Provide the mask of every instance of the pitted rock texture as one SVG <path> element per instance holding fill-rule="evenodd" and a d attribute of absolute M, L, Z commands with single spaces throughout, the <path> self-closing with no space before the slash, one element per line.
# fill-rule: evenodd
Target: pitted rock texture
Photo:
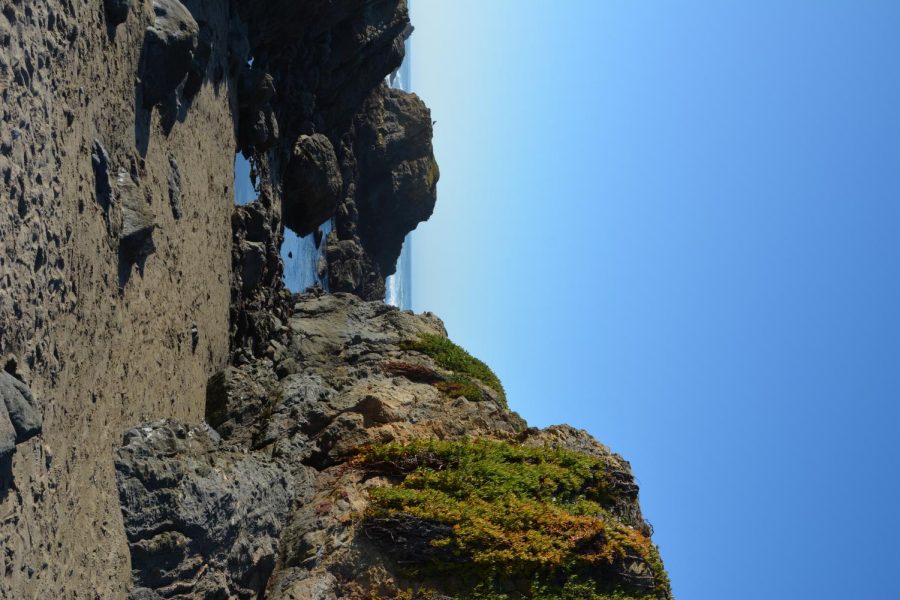
<path fill-rule="evenodd" d="M 386 484 L 385 478 L 354 467 L 352 461 L 361 449 L 375 443 L 429 439 L 487 438 L 525 445 L 562 447 L 604 459 L 623 500 L 614 510 L 623 523 L 645 529 L 629 464 L 584 432 L 565 426 L 534 430 L 487 393 L 478 402 L 446 394 L 433 385 L 453 375 L 406 343 L 424 335 L 447 336 L 442 322 L 431 314 L 415 315 L 378 302 L 366 302 L 351 294 L 314 293 L 297 296 L 288 324 L 289 336 L 270 342 L 262 358 L 224 370 L 210 381 L 206 419 L 222 438 L 205 428 L 156 423 L 131 431 L 116 456 L 126 526 L 137 521 L 144 532 L 172 531 L 172 519 L 197 522 L 215 504 L 215 522 L 238 523 L 241 531 L 260 531 L 266 548 L 279 548 L 271 570 L 266 565 L 263 597 L 277 599 L 334 599 L 393 598 L 410 585 L 396 559 L 401 548 L 386 549 L 367 533 L 360 518 L 368 505 L 370 489 Z M 151 544 L 129 528 L 136 583 L 166 598 L 219 598 L 191 578 L 200 550 L 171 551 L 171 544 Z M 248 597 L 231 579 L 234 561 L 208 560 L 202 580 L 223 583 L 217 594 Z M 234 546 L 206 535 L 202 556 L 227 556 Z M 237 493 L 254 495 L 264 481 L 278 493 L 255 497 L 256 513 L 245 511 Z M 169 579 L 152 584 L 156 566 L 166 561 L 165 572 L 177 577 L 177 586 Z M 285 514 L 282 490 L 293 493 L 291 509 Z M 182 497 L 181 506 L 167 499 Z M 242 474 L 252 464 L 256 472 Z M 218 474 L 234 473 L 233 479 Z"/>
<path fill-rule="evenodd" d="M 181 84 L 187 76 L 193 60 L 199 37 L 199 27 L 190 11 L 179 0 L 151 0 L 154 17 L 153 23 L 146 28 L 141 69 L 143 100 L 144 107 L 150 108 L 161 102 Z"/>
<path fill-rule="evenodd" d="M 235 26 L 227 1 L 185 0 L 181 3 L 201 31 L 188 70 L 193 73 L 205 34 L 210 50 L 190 106 L 183 102 L 168 129 L 157 111 L 150 113 L 141 107 L 141 55 L 147 27 L 157 27 L 152 1 L 62 1 L 0 0 L 0 197 L 0 358 L 14 357 L 17 374 L 27 383 L 42 410 L 42 432 L 19 443 L 8 459 L 9 481 L 0 497 L 0 598 L 122 598 L 131 582 L 129 556 L 110 453 L 126 428 L 148 420 L 168 417 L 188 421 L 202 419 L 207 377 L 229 363 L 230 216 L 233 204 L 234 111 L 236 83 L 229 71 L 229 39 Z M 182 218 L 174 218 L 168 188 L 172 158 L 179 164 Z"/>

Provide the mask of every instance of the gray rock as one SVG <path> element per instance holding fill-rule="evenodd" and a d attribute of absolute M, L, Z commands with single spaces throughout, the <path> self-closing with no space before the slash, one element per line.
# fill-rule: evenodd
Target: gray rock
<path fill-rule="evenodd" d="M 132 265 L 137 264 L 143 269 L 144 260 L 156 250 L 152 235 L 156 226 L 154 216 L 150 206 L 144 198 L 139 187 L 129 173 L 121 171 L 116 180 L 116 191 L 120 205 L 122 222 L 119 236 L 120 268 L 130 270 Z"/>
<path fill-rule="evenodd" d="M 158 421 L 126 433 L 123 446 L 113 453 L 127 539 L 131 550 L 134 584 L 157 593 L 143 598 L 259 598 L 276 561 L 280 531 L 295 498 L 304 500 L 303 479 L 293 476 L 294 470 L 262 455 L 231 452 L 223 445 L 218 435 L 207 426 L 190 427 L 171 421 Z"/>
<path fill-rule="evenodd" d="M 43 417 L 41 411 L 30 390 L 24 383 L 5 371 L 0 371 L 0 393 L 9 419 L 15 431 L 15 443 L 20 444 L 41 433 Z"/>
<path fill-rule="evenodd" d="M 245 293 L 249 292 L 257 287 L 262 279 L 264 274 L 267 262 L 267 258 L 265 245 L 259 242 L 252 242 L 246 241 L 241 244 L 241 254 L 242 256 L 241 269 L 242 288 Z"/>
<path fill-rule="evenodd" d="M 160 103 L 184 81 L 192 67 L 195 49 L 197 48 L 199 36 L 199 26 L 189 11 L 177 0 L 153 0 L 154 23 L 146 29 L 144 42 L 141 73 L 144 107 L 149 108 Z"/>
<path fill-rule="evenodd" d="M 329 139 L 321 134 L 301 135 L 294 146 L 292 157 L 284 177 L 284 186 L 283 215 L 285 224 L 299 235 L 304 236 L 314 232 L 316 228 L 333 215 L 340 199 L 342 180 L 334 149 Z"/>

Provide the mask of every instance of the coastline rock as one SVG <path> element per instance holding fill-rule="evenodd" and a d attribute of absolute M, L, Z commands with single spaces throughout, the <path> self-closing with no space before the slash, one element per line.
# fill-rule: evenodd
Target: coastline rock
<path fill-rule="evenodd" d="M 329 139 L 322 134 L 300 135 L 294 147 L 293 152 L 284 177 L 283 216 L 285 225 L 301 236 L 305 236 L 313 232 L 334 213 L 340 198 L 342 179 L 334 149 Z"/>
<path fill-rule="evenodd" d="M 432 139 L 433 132 L 430 112 L 418 96 L 382 85 L 367 99 L 365 109 L 355 118 L 352 150 L 345 153 L 343 165 L 349 191 L 335 213 L 335 237 L 328 240 L 329 286 L 330 291 L 354 293 L 367 300 L 384 299 L 384 279 L 395 272 L 404 239 L 419 223 L 429 218 L 435 206 L 439 170 L 433 154 Z"/>
<path fill-rule="evenodd" d="M 173 421 L 158 421 L 126 433 L 122 447 L 115 452 L 115 464 L 126 531 L 131 549 L 134 581 L 141 589 L 131 598 L 170 598 L 259 597 L 274 567 L 278 549 L 278 536 L 292 503 L 303 499 L 303 492 L 289 467 L 252 456 L 231 453 L 222 446 L 219 436 L 206 426 L 187 427 Z"/>
<path fill-rule="evenodd" d="M 446 337 L 444 326 L 433 314 L 415 315 L 378 302 L 365 302 L 355 295 L 314 292 L 296 296 L 285 341 L 271 340 L 264 357 L 225 370 L 210 381 L 206 415 L 215 430 L 157 422 L 128 432 L 124 447 L 116 452 L 116 466 L 137 583 L 168 599 L 179 589 L 188 597 L 209 597 L 210 590 L 240 598 L 263 589 L 266 598 L 346 598 L 395 597 L 400 591 L 421 585 L 402 568 L 405 557 L 417 564 L 427 556 L 450 563 L 461 558 L 421 541 L 453 535 L 449 526 L 400 518 L 366 521 L 373 491 L 390 483 L 386 477 L 358 467 L 357 455 L 373 444 L 427 440 L 493 440 L 530 448 L 560 448 L 599 458 L 610 478 L 607 483 L 616 500 L 609 517 L 648 536 L 649 530 L 641 515 L 636 486 L 628 463 L 582 431 L 566 426 L 535 430 L 489 394 L 476 393 L 473 400 L 440 385 L 460 376 L 410 344 L 411 340 Z M 636 555 L 602 575 L 662 599 L 656 572 Z M 260 557 L 252 585 L 238 588 L 235 573 L 248 573 L 249 566 L 236 556 Z M 200 547 L 206 560 L 200 584 L 187 581 L 196 566 Z M 195 526 L 205 519 L 214 526 L 198 542 Z M 443 582 L 422 582 L 439 595 Z M 224 533 L 221 523 L 232 523 L 238 533 Z M 292 361 L 291 373 L 279 372 L 279 365 Z"/>

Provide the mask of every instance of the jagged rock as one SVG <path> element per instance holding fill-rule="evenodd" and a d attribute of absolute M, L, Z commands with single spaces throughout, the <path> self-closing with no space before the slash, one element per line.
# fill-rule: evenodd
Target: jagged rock
<path fill-rule="evenodd" d="M 215 432 L 206 426 L 188 427 L 172 421 L 158 421 L 126 433 L 122 447 L 115 451 L 114 458 L 126 532 L 131 550 L 134 581 L 145 598 L 196 598 L 258 598 L 275 566 L 280 531 L 294 501 L 302 502 L 310 488 L 302 466 L 281 464 L 263 456 L 229 451 Z"/>
<path fill-rule="evenodd" d="M 290 294 L 284 287 L 282 281 L 283 265 L 280 258 L 280 249 L 283 237 L 279 228 L 279 219 L 261 199 L 244 206 L 235 206 L 232 217 L 232 269 L 230 323 L 232 347 L 235 352 L 246 351 L 252 356 L 261 354 L 268 342 L 279 334 L 280 319 L 286 317 Z"/>
<path fill-rule="evenodd" d="M 199 38 L 199 26 L 189 11 L 177 0 L 153 0 L 154 23 L 146 29 L 143 50 L 141 74 L 144 107 L 149 108 L 160 103 L 184 81 L 192 65 Z"/>
<path fill-rule="evenodd" d="M 259 69 L 248 68 L 241 79 L 239 87 L 239 103 L 240 107 L 238 140 L 239 146 L 244 153 L 249 155 L 254 152 L 262 152 L 274 146 L 279 137 L 279 127 L 270 101 L 275 95 L 275 89 L 273 77 Z"/>
<path fill-rule="evenodd" d="M 365 299 L 374 300 L 384 298 L 384 279 L 395 272 L 404 239 L 409 232 L 432 214 L 436 200 L 436 189 L 439 173 L 432 149 L 432 124 L 430 111 L 416 95 L 389 88 L 383 83 L 367 100 L 365 109 L 357 116 L 354 127 L 355 135 L 351 155 L 344 158 L 345 171 L 353 172 L 351 189 L 353 193 L 346 195 L 335 214 L 335 240 L 330 239 L 327 254 L 329 265 L 329 288 L 333 291 L 354 293 Z"/>
<path fill-rule="evenodd" d="M 433 128 L 430 111 L 417 95 L 391 88 L 384 84 L 368 99 L 366 112 L 357 119 L 356 153 L 359 166 L 358 189 L 356 203 L 359 214 L 359 234 L 366 251 L 370 254 L 384 277 L 393 274 L 406 235 L 420 223 L 431 217 L 436 201 L 436 187 L 440 172 L 434 157 L 432 144 Z"/>
<path fill-rule="evenodd" d="M 321 134 L 301 135 L 293 147 L 293 153 L 284 178 L 283 214 L 285 225 L 301 236 L 309 235 L 334 213 L 340 198 L 342 179 L 334 149 L 329 139 Z"/>
<path fill-rule="evenodd" d="M 266 345 L 266 358 L 249 360 L 210 379 L 206 416 L 216 431 L 158 422 L 128 433 L 124 449 L 116 451 L 116 467 L 137 584 L 169 598 L 180 585 L 185 597 L 210 597 L 214 592 L 238 597 L 263 589 L 265 598 L 347 598 L 394 597 L 411 585 L 400 565 L 419 564 L 426 557 L 449 564 L 462 558 L 429 542 L 452 534 L 448 526 L 400 516 L 363 520 L 373 489 L 387 484 L 386 479 L 353 465 L 359 450 L 377 443 L 430 439 L 453 440 L 483 438 L 530 446 L 568 449 L 600 458 L 607 467 L 617 502 L 609 515 L 647 533 L 637 500 L 637 489 L 628 463 L 582 431 L 564 426 L 533 430 L 492 396 L 478 393 L 476 401 L 443 391 L 439 384 L 454 374 L 407 343 L 425 336 L 447 336 L 442 322 L 431 314 L 415 315 L 378 302 L 366 302 L 351 294 L 325 294 L 319 291 L 296 296 L 286 344 L 275 338 Z M 639 557 L 625 556 L 608 575 L 638 590 L 652 591 L 657 581 L 651 567 Z M 249 568 L 237 555 L 253 556 L 253 552 L 231 539 L 250 540 L 249 532 L 261 536 L 265 557 L 253 586 L 236 587 Z M 196 566 L 201 547 L 206 566 L 198 583 L 187 583 Z M 293 488 L 296 501 L 286 510 L 281 493 Z M 278 374 L 279 365 L 292 360 L 294 373 Z M 194 529 L 200 521 L 211 524 L 204 533 Z M 238 528 L 237 534 L 220 533 L 229 527 Z"/>
<path fill-rule="evenodd" d="M 329 285 L 330 289 L 336 292 L 343 292 L 354 293 L 363 298 L 370 299 L 383 298 L 385 293 L 384 279 L 379 276 L 375 266 L 356 237 L 349 239 L 339 239 L 337 232 L 333 232 L 327 237 L 325 255 Z"/>
<path fill-rule="evenodd" d="M 107 16 L 108 22 L 111 27 L 115 27 L 126 21 L 133 2 L 133 0 L 104 0 L 105 10 Z"/>
<path fill-rule="evenodd" d="M 15 433 L 15 444 L 20 444 L 41 433 L 43 418 L 41 411 L 28 386 L 12 375 L 4 371 L 0 371 L 0 396 L 4 406 L 0 408 L 0 413 L 6 412 Z M 2 427 L 0 424 L 0 437 L 3 438 Z M 4 445 L 0 439 L 0 448 Z"/>
<path fill-rule="evenodd" d="M 244 241 L 241 246 L 242 261 L 241 262 L 241 271 L 242 289 L 244 293 L 248 293 L 258 287 L 264 276 L 266 265 L 266 249 L 264 244 L 257 242 Z"/>

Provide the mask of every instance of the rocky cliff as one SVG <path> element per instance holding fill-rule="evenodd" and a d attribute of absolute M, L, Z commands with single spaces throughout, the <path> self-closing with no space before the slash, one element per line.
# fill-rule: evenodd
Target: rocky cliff
<path fill-rule="evenodd" d="M 439 173 L 431 144 L 432 116 L 419 97 L 384 86 L 384 78 L 400 65 L 411 28 L 405 0 L 45 0 L 0 0 L 0 262 L 0 598 L 215 598 L 668 597 L 666 578 L 637 502 L 637 490 L 627 463 L 582 432 L 567 427 L 533 430 L 507 408 L 503 387 L 488 367 L 451 343 L 437 317 L 400 312 L 383 304 L 384 278 L 393 272 L 404 236 L 434 210 Z M 283 286 L 279 251 L 286 226 L 305 236 L 330 218 L 335 226 L 323 243 L 328 288 L 293 297 Z M 235 152 L 251 160 L 258 198 L 247 206 L 233 206 Z"/>
<path fill-rule="evenodd" d="M 628 463 L 583 432 L 566 426 L 535 430 L 507 407 L 502 387 L 488 367 L 448 340 L 441 321 L 431 314 L 417 315 L 349 294 L 311 293 L 295 297 L 285 340 L 272 340 L 261 358 L 228 368 L 213 377 L 207 390 L 206 423 L 192 425 L 161 419 L 128 431 L 114 457 L 136 587 L 132 598 L 471 598 L 669 598 L 668 582 L 637 501 L 638 490 Z"/>

